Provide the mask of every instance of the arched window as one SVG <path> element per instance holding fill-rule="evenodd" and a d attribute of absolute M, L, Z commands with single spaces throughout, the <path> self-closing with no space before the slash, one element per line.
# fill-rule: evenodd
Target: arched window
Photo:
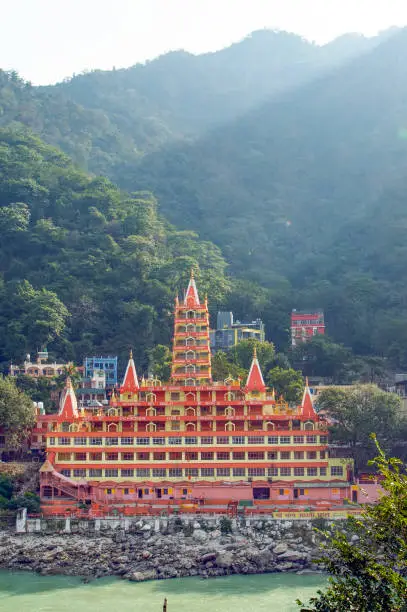
<path fill-rule="evenodd" d="M 194 401 L 196 397 L 195 392 L 194 394 L 191 390 L 190 392 L 186 393 L 185 397 L 186 401 Z"/>
<path fill-rule="evenodd" d="M 229 421 L 225 425 L 225 431 L 234 431 L 235 429 L 235 424 Z"/>
<path fill-rule="evenodd" d="M 185 382 L 185 386 L 195 386 L 196 384 L 196 383 L 195 379 L 189 378 L 187 378 Z"/>
<path fill-rule="evenodd" d="M 266 422 L 266 429 L 267 431 L 274 430 L 275 430 L 275 424 L 272 422 Z"/>
<path fill-rule="evenodd" d="M 188 337 L 185 342 L 186 346 L 193 346 L 195 343 L 196 342 L 194 338 L 192 337 Z"/>
<path fill-rule="evenodd" d="M 146 393 L 146 401 L 149 402 L 155 402 L 156 400 L 156 395 L 154 393 L 150 392 L 148 393 Z"/>
<path fill-rule="evenodd" d="M 156 414 L 156 409 L 152 407 L 150 407 L 146 409 L 146 415 L 149 416 L 155 416 Z"/>
<path fill-rule="evenodd" d="M 233 407 L 229 406 L 225 408 L 225 416 L 235 416 L 235 409 Z"/>
<path fill-rule="evenodd" d="M 74 432 L 80 431 L 79 430 L 79 425 L 75 423 L 73 423 L 69 425 L 69 431 Z"/>
<path fill-rule="evenodd" d="M 194 319 L 196 316 L 196 312 L 193 310 L 189 310 L 188 312 L 187 310 L 186 317 L 189 319 Z"/>
<path fill-rule="evenodd" d="M 192 360 L 196 358 L 196 356 L 195 351 L 189 350 L 188 350 L 185 355 L 185 358 L 188 360 Z"/>
<path fill-rule="evenodd" d="M 311 421 L 307 421 L 309 422 L 305 422 L 304 426 L 304 430 L 314 430 L 314 423 Z"/>
<path fill-rule="evenodd" d="M 186 423 L 186 430 L 189 431 L 194 431 L 196 430 L 196 426 L 195 423 L 189 422 L 190 423 Z"/>
<path fill-rule="evenodd" d="M 186 325 L 186 332 L 191 333 L 196 331 L 196 325 L 191 323 L 190 323 Z"/>
<path fill-rule="evenodd" d="M 117 431 L 118 429 L 118 425 L 115 423 L 112 423 L 108 424 L 107 430 L 110 431 Z"/>
<path fill-rule="evenodd" d="M 146 426 L 146 431 L 149 432 L 155 432 L 157 428 L 156 424 L 154 423 L 148 423 Z"/>
<path fill-rule="evenodd" d="M 189 407 L 185 409 L 185 414 L 188 415 L 195 415 L 196 413 L 196 412 L 195 408 L 191 407 Z"/>
<path fill-rule="evenodd" d="M 118 412 L 116 408 L 109 408 L 107 412 L 107 415 L 110 416 L 118 416 Z"/>
<path fill-rule="evenodd" d="M 188 365 L 186 366 L 185 367 L 185 372 L 188 373 L 195 373 L 196 369 L 195 365 Z"/>
<path fill-rule="evenodd" d="M 234 400 L 235 398 L 235 393 L 230 391 L 229 391 L 224 394 L 224 399 L 228 401 Z"/>

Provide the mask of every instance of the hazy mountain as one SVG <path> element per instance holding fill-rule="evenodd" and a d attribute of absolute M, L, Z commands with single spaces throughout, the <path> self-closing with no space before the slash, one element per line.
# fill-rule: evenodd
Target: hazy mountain
<path fill-rule="evenodd" d="M 314 45 L 294 34 L 262 30 L 253 33 L 243 40 L 215 53 L 193 55 L 184 51 L 171 52 L 145 64 L 139 64 L 127 69 L 108 71 L 97 70 L 77 76 L 55 86 L 43 87 L 32 87 L 19 80 L 16 74 L 0 74 L 0 124 L 5 125 L 13 121 L 20 121 L 32 128 L 51 144 L 59 146 L 86 169 L 114 177 L 116 170 L 124 161 L 134 163 L 142 154 L 158 150 L 168 143 L 178 139 L 189 140 L 204 133 L 208 129 L 233 120 L 268 99 L 311 79 L 353 55 L 362 53 L 378 42 L 379 38 L 343 37 L 337 42 L 321 47 Z"/>

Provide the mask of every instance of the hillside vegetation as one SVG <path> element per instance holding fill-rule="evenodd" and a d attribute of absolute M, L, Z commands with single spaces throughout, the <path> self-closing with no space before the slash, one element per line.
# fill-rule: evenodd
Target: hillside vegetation
<path fill-rule="evenodd" d="M 105 174 L 114 180 L 123 163 L 134 164 L 146 153 L 161 149 L 165 144 L 178 140 L 188 141 L 209 129 L 242 115 L 265 100 L 310 79 L 314 76 L 377 44 L 381 37 L 368 39 L 358 35 L 347 35 L 321 48 L 293 34 L 263 30 L 253 33 L 243 40 L 221 51 L 194 56 L 184 51 L 170 52 L 142 65 L 138 64 L 130 68 L 107 71 L 96 70 L 82 74 L 51 87 L 34 87 L 21 80 L 16 73 L 0 73 L 0 125 L 7 125 L 13 121 L 22 122 L 36 132 L 47 142 L 62 149 L 85 169 L 97 174 Z"/>
<path fill-rule="evenodd" d="M 42 142 L 27 130 L 0 129 L 0 339 L 0 363 L 23 358 L 24 354 L 49 344 L 51 352 L 66 359 L 81 360 L 85 354 L 104 352 L 127 356 L 129 348 L 133 346 L 138 362 L 146 368 L 146 350 L 157 342 L 168 343 L 171 331 L 174 293 L 186 284 L 191 266 L 199 269 L 199 281 L 203 292 L 207 290 L 214 305 L 224 297 L 229 285 L 224 276 L 225 263 L 218 248 L 208 242 L 199 241 L 193 232 L 177 231 L 158 216 L 156 200 L 149 192 L 125 194 L 105 178 L 91 178 L 73 166 L 68 157 Z"/>
<path fill-rule="evenodd" d="M 269 338 L 283 351 L 288 345 L 289 315 L 292 308 L 324 308 L 329 335 L 362 356 L 383 355 L 394 368 L 407 368 L 407 308 L 405 183 L 407 179 L 407 84 L 404 67 L 407 57 L 407 30 L 371 39 L 349 35 L 320 48 L 292 34 L 261 31 L 220 52 L 195 56 L 181 51 L 167 54 L 141 67 L 79 75 L 53 87 L 33 87 L 13 73 L 0 72 L 1 177 L 0 190 L 0 218 L 5 236 L 0 248 L 2 276 L 0 330 L 7 338 L 0 359 L 16 358 L 48 341 L 60 356 L 77 359 L 94 350 L 123 354 L 132 343 L 146 366 L 146 349 L 156 342 L 168 343 L 173 292 L 184 283 L 191 263 L 200 267 L 203 291 L 208 290 L 212 308 L 231 308 L 239 318 L 264 318 Z M 109 176 L 120 188 L 103 178 L 93 178 L 78 170 L 67 157 L 35 138 L 23 125 L 32 129 L 46 142 L 59 147 L 86 171 Z M 224 276 L 226 261 L 232 279 Z"/>

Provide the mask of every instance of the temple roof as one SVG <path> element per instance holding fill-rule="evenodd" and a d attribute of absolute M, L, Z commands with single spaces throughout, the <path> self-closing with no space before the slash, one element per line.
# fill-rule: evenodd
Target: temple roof
<path fill-rule="evenodd" d="M 247 380 L 245 389 L 248 391 L 264 391 L 266 388 L 263 378 L 259 362 L 258 363 L 256 347 L 254 348 L 253 357 Z"/>
<path fill-rule="evenodd" d="M 184 301 L 184 305 L 189 306 L 199 306 L 200 304 L 199 297 L 194 277 L 194 272 L 192 268 L 191 270 L 190 280 L 185 296 Z"/>
<path fill-rule="evenodd" d="M 77 399 L 72 384 L 70 377 L 67 377 L 65 387 L 60 400 L 60 405 L 58 415 L 64 417 L 68 419 L 79 416 L 77 403 Z"/>
<path fill-rule="evenodd" d="M 303 397 L 301 405 L 302 409 L 302 416 L 312 418 L 316 416 L 316 413 L 314 408 L 312 399 L 308 383 L 308 378 L 306 378 L 305 386 L 304 391 Z"/>
<path fill-rule="evenodd" d="M 139 389 L 139 384 L 137 375 L 135 365 L 132 354 L 132 351 L 130 351 L 130 355 L 123 382 L 121 389 L 121 391 L 133 392 Z"/>

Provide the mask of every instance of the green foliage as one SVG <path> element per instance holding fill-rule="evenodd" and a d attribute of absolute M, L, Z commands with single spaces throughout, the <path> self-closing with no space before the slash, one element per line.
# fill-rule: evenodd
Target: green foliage
<path fill-rule="evenodd" d="M 10 231 L 0 243 L 0 336 L 3 340 L 0 349 L 0 364 L 9 360 L 20 361 L 26 354 L 46 345 L 58 358 L 81 363 L 83 355 L 106 352 L 120 355 L 123 360 L 127 358 L 129 348 L 133 346 L 139 369 L 148 367 L 148 351 L 156 344 L 169 344 L 172 325 L 171 316 L 175 292 L 185 288 L 191 266 L 195 268 L 200 290 L 207 293 L 214 303 L 224 300 L 230 286 L 224 275 L 226 264 L 218 248 L 208 242 L 201 242 L 193 232 L 178 232 L 158 215 L 156 199 L 148 192 L 126 194 L 104 178 L 91 178 L 73 166 L 66 156 L 44 144 L 25 129 L 0 129 L 0 210 Z"/>
<path fill-rule="evenodd" d="M 0 474 L 0 497 L 7 500 L 11 499 L 13 493 L 14 487 L 12 479 L 6 475 Z"/>
<path fill-rule="evenodd" d="M 11 499 L 8 505 L 8 509 L 17 510 L 20 508 L 26 508 L 28 513 L 40 513 L 40 498 L 38 495 L 31 492 L 26 492 L 22 495 L 19 495 Z"/>
<path fill-rule="evenodd" d="M 312 598 L 307 606 L 298 601 L 302 612 L 318 611 L 323 612 L 402 612 L 406 610 L 407 592 L 407 478 L 404 465 L 399 459 L 387 459 L 379 447 L 379 456 L 372 462 L 382 477 L 381 485 L 385 493 L 375 505 L 365 505 L 361 519 L 349 518 L 345 534 L 338 530 L 333 538 L 331 534 L 326 534 L 328 542 L 328 553 L 324 559 L 327 571 L 331 574 L 328 588 L 324 591 L 319 591 L 316 597 Z M 351 534 L 356 537 L 350 539 Z"/>
<path fill-rule="evenodd" d="M 51 391 L 55 386 L 55 381 L 52 380 L 44 376 L 40 376 L 36 378 L 22 374 L 15 378 L 15 383 L 18 389 L 23 392 L 31 398 L 33 402 L 43 402 L 44 406 L 46 412 L 50 412 L 53 405 L 50 398 Z"/>
<path fill-rule="evenodd" d="M 375 432 L 383 446 L 388 449 L 399 438 L 402 421 L 400 414 L 400 398 L 395 394 L 384 392 L 374 385 L 359 385 L 347 389 L 335 388 L 329 388 L 321 392 L 318 398 L 318 409 L 325 412 L 331 423 L 330 428 L 332 442 L 349 445 L 349 455 L 354 458 L 356 471 L 361 467 L 366 465 L 368 460 L 374 456 L 375 445 L 371 437 L 372 432 Z"/>
<path fill-rule="evenodd" d="M 212 357 L 212 376 L 215 381 L 223 381 L 229 377 L 231 377 L 236 380 L 240 377 L 243 381 L 247 376 L 247 371 L 248 370 L 233 362 L 228 354 L 222 351 L 217 351 Z"/>
<path fill-rule="evenodd" d="M 164 382 L 169 381 L 171 374 L 171 369 L 172 355 L 170 349 L 166 345 L 157 345 L 149 351 L 150 365 L 152 374 L 160 380 Z"/>
<path fill-rule="evenodd" d="M 289 345 L 290 309 L 323 307 L 333 340 L 294 366 L 335 381 L 375 380 L 381 376 L 363 358 L 382 355 L 384 368 L 407 368 L 407 281 L 405 265 L 405 142 L 401 121 L 406 83 L 402 66 L 393 59 L 403 55 L 406 32 L 367 41 L 362 37 L 344 37 L 322 48 L 285 32 L 259 31 L 229 48 L 201 57 L 178 51 L 126 70 L 96 71 L 80 75 L 52 87 L 33 87 L 14 72 L 0 72 L 0 145 L 0 277 L 0 335 L 6 339 L 0 348 L 0 364 L 51 343 L 57 356 L 78 362 L 86 352 L 114 352 L 124 359 L 133 344 L 138 365 L 148 368 L 148 351 L 156 344 L 169 345 L 173 292 L 183 286 L 191 265 L 197 266 L 200 287 L 209 294 L 211 309 L 231 308 L 242 320 L 262 316 L 270 339 L 283 351 Z M 69 159 L 24 131 L 22 125 L 35 130 L 45 141 L 64 150 L 80 166 L 100 178 L 90 178 L 70 163 Z M 226 278 L 224 254 L 235 280 L 232 290 Z M 160 218 L 152 191 L 159 197 L 160 210 L 177 228 Z M 364 56 L 339 68 L 338 64 L 364 51 Z M 125 194 L 101 176 L 105 174 L 131 194 Z"/>
<path fill-rule="evenodd" d="M 232 522 L 228 517 L 222 516 L 219 522 L 220 530 L 223 535 L 231 534 L 232 532 Z"/>
<path fill-rule="evenodd" d="M 304 375 L 309 376 L 320 376 L 329 378 L 334 382 L 342 382 L 349 370 L 349 365 L 352 359 L 352 353 L 342 345 L 335 343 L 326 336 L 316 336 L 306 342 L 300 344 L 292 350 L 291 360 L 302 368 Z"/>
<path fill-rule="evenodd" d="M 13 379 L 0 376 L 0 427 L 5 435 L 6 449 L 11 450 L 18 449 L 23 441 L 27 439 L 29 432 L 33 425 L 35 420 L 34 409 L 32 401 L 26 394 L 18 390 Z"/>
<path fill-rule="evenodd" d="M 268 365 L 272 363 L 275 353 L 274 345 L 270 342 L 263 342 L 254 339 L 244 340 L 239 342 L 231 349 L 230 354 L 231 361 L 240 367 L 249 370 L 253 357 L 254 349 L 256 349 L 258 361 L 262 369 L 266 369 Z"/>
<path fill-rule="evenodd" d="M 269 386 L 274 388 L 277 396 L 282 396 L 288 403 L 299 404 L 304 388 L 304 381 L 301 372 L 295 370 L 291 368 L 286 369 L 276 366 L 267 373 L 266 380 L 266 384 Z"/>

